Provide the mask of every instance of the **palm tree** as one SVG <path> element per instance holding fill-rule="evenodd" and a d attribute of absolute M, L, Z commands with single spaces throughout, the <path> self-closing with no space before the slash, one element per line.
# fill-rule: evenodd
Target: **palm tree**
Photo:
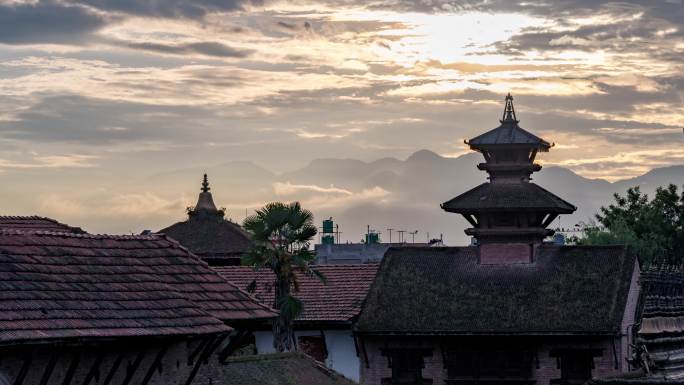
<path fill-rule="evenodd" d="M 302 302 L 294 296 L 299 291 L 299 284 L 296 273 L 298 272 L 317 277 L 325 282 L 325 277 L 311 267 L 315 257 L 315 253 L 309 249 L 310 243 L 318 231 L 313 223 L 313 214 L 309 211 L 302 208 L 298 201 L 290 204 L 275 202 L 266 205 L 245 219 L 243 226 L 252 235 L 253 245 L 251 249 L 242 259 L 243 265 L 251 266 L 256 270 L 266 267 L 274 272 L 275 299 L 273 307 L 279 311 L 279 316 L 273 323 L 274 347 L 279 352 L 292 350 L 294 340 L 293 321 L 300 315 L 303 308 Z M 251 286 L 257 284 L 253 282 Z"/>

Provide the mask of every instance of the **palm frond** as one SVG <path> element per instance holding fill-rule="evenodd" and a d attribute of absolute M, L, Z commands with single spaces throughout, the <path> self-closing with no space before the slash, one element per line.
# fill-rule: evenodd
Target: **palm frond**
<path fill-rule="evenodd" d="M 286 317 L 290 320 L 294 320 L 302 313 L 304 306 L 301 300 L 291 295 L 289 295 L 280 299 L 279 304 L 279 308 L 282 315 Z"/>

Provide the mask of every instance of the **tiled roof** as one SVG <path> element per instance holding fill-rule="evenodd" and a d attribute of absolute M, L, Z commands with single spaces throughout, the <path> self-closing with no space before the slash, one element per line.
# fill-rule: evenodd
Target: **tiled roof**
<path fill-rule="evenodd" d="M 198 258 L 174 241 L 164 236 L 116 236 L 4 230 L 0 232 L 0 342 L 77 337 L 104 337 L 177 334 L 198 334 L 230 330 L 223 324 L 254 318 L 272 317 L 274 313 L 222 278 Z"/>
<path fill-rule="evenodd" d="M 212 216 L 202 216 L 192 217 L 185 221 L 177 223 L 158 231 L 176 240 L 195 254 L 206 260 L 217 259 L 235 259 L 235 264 L 239 264 L 241 256 L 249 250 L 252 244 L 249 234 L 238 225 L 218 215 Z"/>
<path fill-rule="evenodd" d="M 640 277 L 642 300 L 642 310 L 638 322 L 637 342 L 646 345 L 654 364 L 650 369 L 653 375 L 658 375 L 670 379 L 676 378 L 684 381 L 684 368 L 682 364 L 684 356 L 684 272 L 680 267 L 664 266 L 654 266 L 643 272 Z"/>
<path fill-rule="evenodd" d="M 385 254 L 356 326 L 359 331 L 368 333 L 447 334 L 480 333 L 486 334 L 511 333 L 534 334 L 561 333 L 618 333 L 636 260 L 623 247 L 615 246 L 596 247 L 542 245 L 532 264 L 484 265 L 478 264 L 477 247 L 423 248 L 392 248 Z"/>
<path fill-rule="evenodd" d="M 571 213 L 575 211 L 576 207 L 534 183 L 520 183 L 516 184 L 500 183 L 484 183 L 440 205 L 444 210 L 450 212 L 463 213 L 479 211 L 507 211 L 524 209 L 529 210 L 536 210 L 559 213 Z"/>
<path fill-rule="evenodd" d="M 87 233 L 80 228 L 67 225 L 50 218 L 35 216 L 0 216 L 0 230 L 11 229 L 29 231 L 44 231 L 67 232 L 81 234 Z"/>
<path fill-rule="evenodd" d="M 316 265 L 315 269 L 323 274 L 326 278 L 327 284 L 322 283 L 317 278 L 299 274 L 298 278 L 300 283 L 299 292 L 295 295 L 303 301 L 304 307 L 303 312 L 297 320 L 317 322 L 323 321 L 346 322 L 358 314 L 362 303 L 375 276 L 378 264 L 347 264 L 345 265 Z M 246 289 L 254 279 L 257 283 L 255 294 L 256 298 L 269 305 L 273 304 L 275 295 L 273 290 L 274 274 L 269 270 L 263 269 L 255 272 L 251 267 L 237 266 L 214 267 L 222 276 L 242 289 Z"/>
<path fill-rule="evenodd" d="M 347 379 L 340 374 L 330 369 L 301 353 L 277 353 L 273 354 L 230 358 L 223 367 L 224 374 L 231 385 L 353 385 L 357 383 Z"/>
<path fill-rule="evenodd" d="M 548 142 L 521 128 L 516 120 L 504 120 L 499 127 L 493 129 L 471 139 L 467 142 L 470 146 L 476 148 L 481 146 L 509 144 L 521 144 L 538 146 L 543 149 L 547 149 L 551 146 Z"/>

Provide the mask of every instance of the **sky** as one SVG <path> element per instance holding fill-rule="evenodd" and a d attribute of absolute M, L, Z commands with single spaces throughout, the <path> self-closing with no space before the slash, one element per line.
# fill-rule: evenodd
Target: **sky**
<path fill-rule="evenodd" d="M 462 141 L 497 126 L 506 93 L 512 92 L 521 126 L 556 144 L 552 151 L 540 158 L 542 164 L 564 166 L 583 176 L 613 181 L 640 175 L 653 168 L 684 164 L 684 87 L 684 5 L 681 0 L 601 2 L 587 0 L 509 1 L 376 0 L 300 1 L 238 0 L 0 0 L 0 181 L 3 213 L 39 213 L 93 224 L 99 231 L 139 230 L 136 221 L 156 225 L 171 212 L 192 203 L 198 181 L 179 180 L 156 187 L 148 181 L 179 170 L 208 168 L 236 161 L 249 161 L 276 173 L 295 170 L 318 158 L 348 158 L 369 161 L 385 157 L 405 158 L 419 149 L 428 149 L 448 158 L 469 152 Z M 223 194 L 227 205 L 259 205 L 248 189 L 234 186 Z M 282 185 L 273 184 L 275 197 Z"/>

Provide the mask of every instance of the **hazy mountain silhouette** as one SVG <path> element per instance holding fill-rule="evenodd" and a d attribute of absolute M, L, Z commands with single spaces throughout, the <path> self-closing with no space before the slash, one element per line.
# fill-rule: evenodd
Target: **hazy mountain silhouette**
<path fill-rule="evenodd" d="M 383 240 L 389 240 L 388 228 L 419 232 L 415 241 L 425 241 L 429 231 L 432 238 L 442 233 L 451 244 L 464 243 L 467 239 L 462 231 L 467 225 L 458 215 L 443 213 L 439 204 L 486 181 L 486 173 L 476 169 L 476 164 L 482 161 L 479 154 L 473 153 L 454 158 L 446 158 L 428 150 L 419 150 L 404 160 L 385 158 L 370 162 L 351 159 L 316 159 L 300 169 L 278 175 L 269 172 L 248 162 L 230 163 L 217 167 L 212 177 L 215 192 L 233 202 L 252 202 L 256 199 L 299 200 L 313 209 L 317 220 L 333 216 L 344 231 L 343 239 L 358 241 L 368 225 L 383 232 Z M 610 203 L 614 192 L 623 192 L 629 187 L 641 185 L 643 191 L 652 195 L 656 187 L 672 183 L 684 185 L 684 166 L 675 166 L 653 170 L 641 176 L 612 183 L 604 180 L 584 178 L 565 168 L 549 166 L 534 175 L 534 181 L 577 206 L 579 211 L 570 216 L 564 216 L 553 226 L 571 227 L 581 221 L 589 221 L 602 205 Z M 246 185 L 252 190 L 248 198 L 236 196 L 234 191 L 243 190 Z M 232 195 L 224 193 L 226 187 L 233 191 Z M 281 188 L 274 188 L 277 183 Z M 394 232 L 393 241 L 397 239 Z"/>

